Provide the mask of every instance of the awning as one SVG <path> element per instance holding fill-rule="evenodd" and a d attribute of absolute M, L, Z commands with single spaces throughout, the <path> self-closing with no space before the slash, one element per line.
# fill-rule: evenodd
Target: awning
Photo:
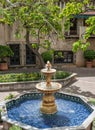
<path fill-rule="evenodd" d="M 77 15 L 75 15 L 75 18 L 85 18 L 86 19 L 90 17 L 95 16 L 95 11 L 88 11 Z"/>

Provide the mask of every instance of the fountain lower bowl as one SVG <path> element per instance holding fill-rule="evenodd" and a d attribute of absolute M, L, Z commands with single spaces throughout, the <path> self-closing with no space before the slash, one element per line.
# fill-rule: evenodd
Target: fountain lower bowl
<path fill-rule="evenodd" d="M 49 93 L 56 92 L 61 89 L 62 85 L 60 83 L 56 82 L 51 82 L 51 86 L 46 87 L 48 86 L 46 86 L 46 82 L 40 82 L 42 83 L 38 83 L 36 86 L 37 90 L 38 90 L 45 93 Z"/>
<path fill-rule="evenodd" d="M 56 102 L 58 110 L 59 111 L 55 114 L 47 115 L 40 112 L 39 108 L 43 94 L 39 93 L 26 93 L 21 95 L 16 99 L 14 99 L 10 101 L 5 104 L 6 106 L 7 112 L 2 113 L 2 118 L 4 122 L 8 124 L 7 128 L 10 124 L 14 124 L 18 125 L 25 130 L 33 130 L 46 129 L 46 128 L 49 130 L 62 130 L 60 129 L 69 130 L 81 130 L 79 129 L 85 130 L 89 130 L 91 129 L 87 129 L 93 120 L 93 119 L 95 116 L 95 112 L 94 108 L 88 105 L 82 98 L 78 96 L 61 93 L 55 93 Z"/>

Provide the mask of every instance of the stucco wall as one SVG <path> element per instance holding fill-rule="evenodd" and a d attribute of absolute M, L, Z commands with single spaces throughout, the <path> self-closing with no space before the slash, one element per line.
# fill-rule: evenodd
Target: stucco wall
<path fill-rule="evenodd" d="M 21 46 L 21 50 L 24 50 L 21 52 L 25 51 L 25 45 L 24 47 L 25 41 L 25 37 L 24 39 L 25 34 L 25 30 L 22 30 L 22 37 L 19 39 L 15 37 L 16 28 L 17 24 L 16 23 L 13 27 L 7 26 L 9 25 L 0 24 L 0 44 L 5 44 L 18 43 L 22 44 Z M 57 39 L 59 38 L 54 37 L 52 44 L 52 48 L 56 50 L 63 50 L 67 51 L 65 50 L 69 51 L 72 50 L 72 45 L 75 41 L 79 39 L 79 37 L 73 36 L 75 37 L 70 37 L 63 40 Z M 85 66 L 85 59 L 83 57 L 83 52 L 79 51 L 76 53 L 74 53 L 74 64 L 76 64 L 78 66 Z M 94 49 L 95 51 L 95 38 L 93 37 L 94 38 L 90 38 L 90 40 L 91 44 L 89 48 L 92 49 Z M 22 65 L 24 65 L 24 61 L 23 57 L 24 57 L 22 53 L 21 55 L 21 61 Z M 36 39 L 32 39 L 31 37 L 31 42 L 36 42 Z M 39 49 L 39 52 L 43 52 L 44 51 L 43 49 Z M 93 66 L 95 66 L 95 59 L 93 62 Z M 78 24 L 79 26 L 79 21 Z M 80 24 L 81 26 L 81 23 Z"/>

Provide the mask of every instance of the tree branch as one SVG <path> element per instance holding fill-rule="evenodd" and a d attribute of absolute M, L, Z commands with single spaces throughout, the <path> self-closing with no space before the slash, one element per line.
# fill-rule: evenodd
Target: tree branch
<path fill-rule="evenodd" d="M 49 25 L 54 31 L 58 36 L 58 32 L 57 31 L 50 22 L 46 19 L 44 19 L 45 22 L 49 24 Z"/>

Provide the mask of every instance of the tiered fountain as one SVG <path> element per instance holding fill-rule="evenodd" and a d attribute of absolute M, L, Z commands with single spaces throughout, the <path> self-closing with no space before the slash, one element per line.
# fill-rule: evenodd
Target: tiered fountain
<path fill-rule="evenodd" d="M 40 83 L 39 82 L 36 86 L 36 88 L 44 94 L 43 96 L 43 100 L 40 108 L 41 112 L 47 114 L 53 114 L 57 112 L 57 107 L 55 103 L 55 100 L 54 93 L 61 89 L 62 85 L 56 82 L 55 84 L 55 82 L 51 82 L 51 78 L 52 76 L 56 71 L 56 70 L 51 68 L 51 65 L 49 61 L 48 61 L 46 65 L 46 68 L 41 70 L 41 71 L 46 77 L 46 82 Z"/>
<path fill-rule="evenodd" d="M 4 130 L 9 130 L 10 126 L 10 124 L 14 124 L 19 126 L 24 130 L 47 130 L 45 129 L 52 130 L 91 130 L 91 124 L 95 115 L 95 111 L 93 107 L 88 104 L 87 103 L 82 97 L 71 94 L 67 94 L 62 92 L 56 92 L 61 89 L 62 85 L 57 82 L 55 82 L 51 81 L 52 76 L 55 74 L 56 70 L 51 68 L 51 65 L 49 61 L 48 61 L 46 65 L 46 68 L 41 70 L 41 72 L 46 78 L 46 82 L 41 82 L 36 85 L 37 90 L 41 91 L 39 92 L 26 92 L 22 94 L 15 99 L 13 99 L 9 101 L 4 104 L 4 108 L 7 108 L 3 111 L 2 116 L 4 126 Z"/>

